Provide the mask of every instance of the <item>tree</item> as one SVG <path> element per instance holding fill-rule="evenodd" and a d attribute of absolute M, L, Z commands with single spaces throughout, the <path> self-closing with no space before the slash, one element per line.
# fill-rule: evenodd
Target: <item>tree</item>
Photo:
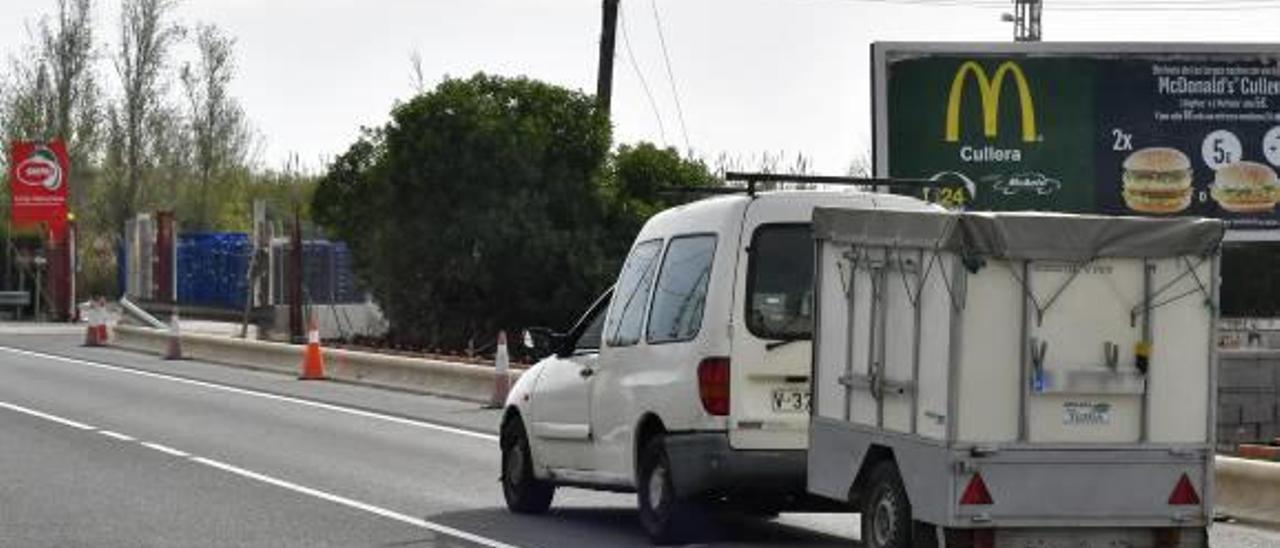
<path fill-rule="evenodd" d="M 488 343 L 500 327 L 566 324 L 614 274 L 603 259 L 604 219 L 599 183 L 609 147 L 609 123 L 590 96 L 524 78 L 505 78 L 478 74 L 468 79 L 449 79 L 393 110 L 392 121 L 379 131 L 368 133 L 330 166 L 314 196 L 315 217 L 352 245 L 360 272 L 389 317 L 395 339 L 437 347 L 457 348 Z"/>
<path fill-rule="evenodd" d="M 234 41 L 213 25 L 201 25 L 196 29 L 197 63 L 185 65 L 180 73 L 187 101 L 189 136 L 193 156 L 192 161 L 197 186 L 194 212 L 186 219 L 197 227 L 208 228 L 214 224 L 216 214 L 215 205 L 211 203 L 211 187 L 229 171 L 243 166 L 250 146 L 251 134 L 242 108 L 229 93 L 229 86 L 235 73 Z"/>
<path fill-rule="evenodd" d="M 164 73 L 170 48 L 184 36 L 183 28 L 166 20 L 175 5 L 173 0 L 123 0 L 120 18 L 120 41 L 114 60 L 116 72 L 120 80 L 121 97 L 108 113 L 112 134 L 108 158 L 116 161 L 116 175 L 108 201 L 111 212 L 107 217 L 109 225 L 121 231 L 125 220 L 133 216 L 143 199 L 157 152 L 164 152 L 159 145 L 167 133 L 163 131 L 172 120 L 172 113 L 163 102 L 167 84 Z"/>
<path fill-rule="evenodd" d="M 685 159 L 673 148 L 659 148 L 652 144 L 643 142 L 635 145 L 623 145 L 612 155 L 609 172 L 604 185 L 604 193 L 608 215 L 606 226 L 611 235 L 607 240 L 607 256 L 611 263 L 619 266 L 633 239 L 648 218 L 662 210 L 701 196 L 697 193 L 675 191 L 680 188 L 691 189 L 720 186 L 720 180 L 711 174 L 704 162 L 694 159 Z"/>

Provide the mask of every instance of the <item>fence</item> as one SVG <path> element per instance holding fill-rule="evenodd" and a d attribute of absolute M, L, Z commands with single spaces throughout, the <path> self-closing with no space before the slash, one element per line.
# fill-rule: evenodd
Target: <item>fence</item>
<path fill-rule="evenodd" d="M 1219 380 L 1217 422 L 1217 436 L 1220 449 L 1230 451 L 1239 443 L 1270 441 L 1280 435 L 1280 415 L 1277 408 L 1280 404 L 1280 350 L 1258 349 L 1222 349 L 1219 354 Z"/>

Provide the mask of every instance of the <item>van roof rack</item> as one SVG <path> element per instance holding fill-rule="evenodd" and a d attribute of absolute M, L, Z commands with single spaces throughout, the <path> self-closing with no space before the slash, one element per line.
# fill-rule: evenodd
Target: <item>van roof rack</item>
<path fill-rule="evenodd" d="M 709 194 L 732 194 L 745 193 L 753 197 L 757 192 L 757 185 L 763 183 L 790 183 L 859 186 L 890 190 L 910 190 L 959 186 L 963 186 L 962 182 L 922 179 L 898 178 L 871 178 L 840 176 L 784 174 L 776 173 L 742 172 L 725 172 L 723 180 L 727 182 L 746 182 L 746 187 L 729 186 L 717 187 L 663 187 L 662 192 L 679 192 Z"/>

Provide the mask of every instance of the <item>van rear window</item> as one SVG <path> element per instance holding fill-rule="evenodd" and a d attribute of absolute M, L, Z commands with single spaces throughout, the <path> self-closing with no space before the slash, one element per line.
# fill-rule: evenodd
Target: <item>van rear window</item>
<path fill-rule="evenodd" d="M 747 326 L 752 333 L 761 338 L 784 340 L 811 338 L 813 323 L 813 289 L 814 245 L 809 224 L 774 224 L 757 227 L 752 240 L 748 270 L 747 303 Z"/>

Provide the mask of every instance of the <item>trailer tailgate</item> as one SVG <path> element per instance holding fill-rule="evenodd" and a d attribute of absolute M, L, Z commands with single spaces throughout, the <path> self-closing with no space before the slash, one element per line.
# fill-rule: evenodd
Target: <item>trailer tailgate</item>
<path fill-rule="evenodd" d="M 1208 523 L 1210 480 L 1206 472 L 1209 457 L 1204 447 L 1188 448 L 1118 447 L 1113 449 L 1037 448 L 1003 449 L 985 455 L 981 448 L 958 454 L 952 485 L 952 526 L 961 527 L 1145 526 L 1154 527 L 1204 526 Z M 989 495 L 989 504 L 961 504 L 968 490 L 977 489 L 978 477 Z M 1194 494 L 1188 495 L 1182 485 L 1184 475 Z"/>

